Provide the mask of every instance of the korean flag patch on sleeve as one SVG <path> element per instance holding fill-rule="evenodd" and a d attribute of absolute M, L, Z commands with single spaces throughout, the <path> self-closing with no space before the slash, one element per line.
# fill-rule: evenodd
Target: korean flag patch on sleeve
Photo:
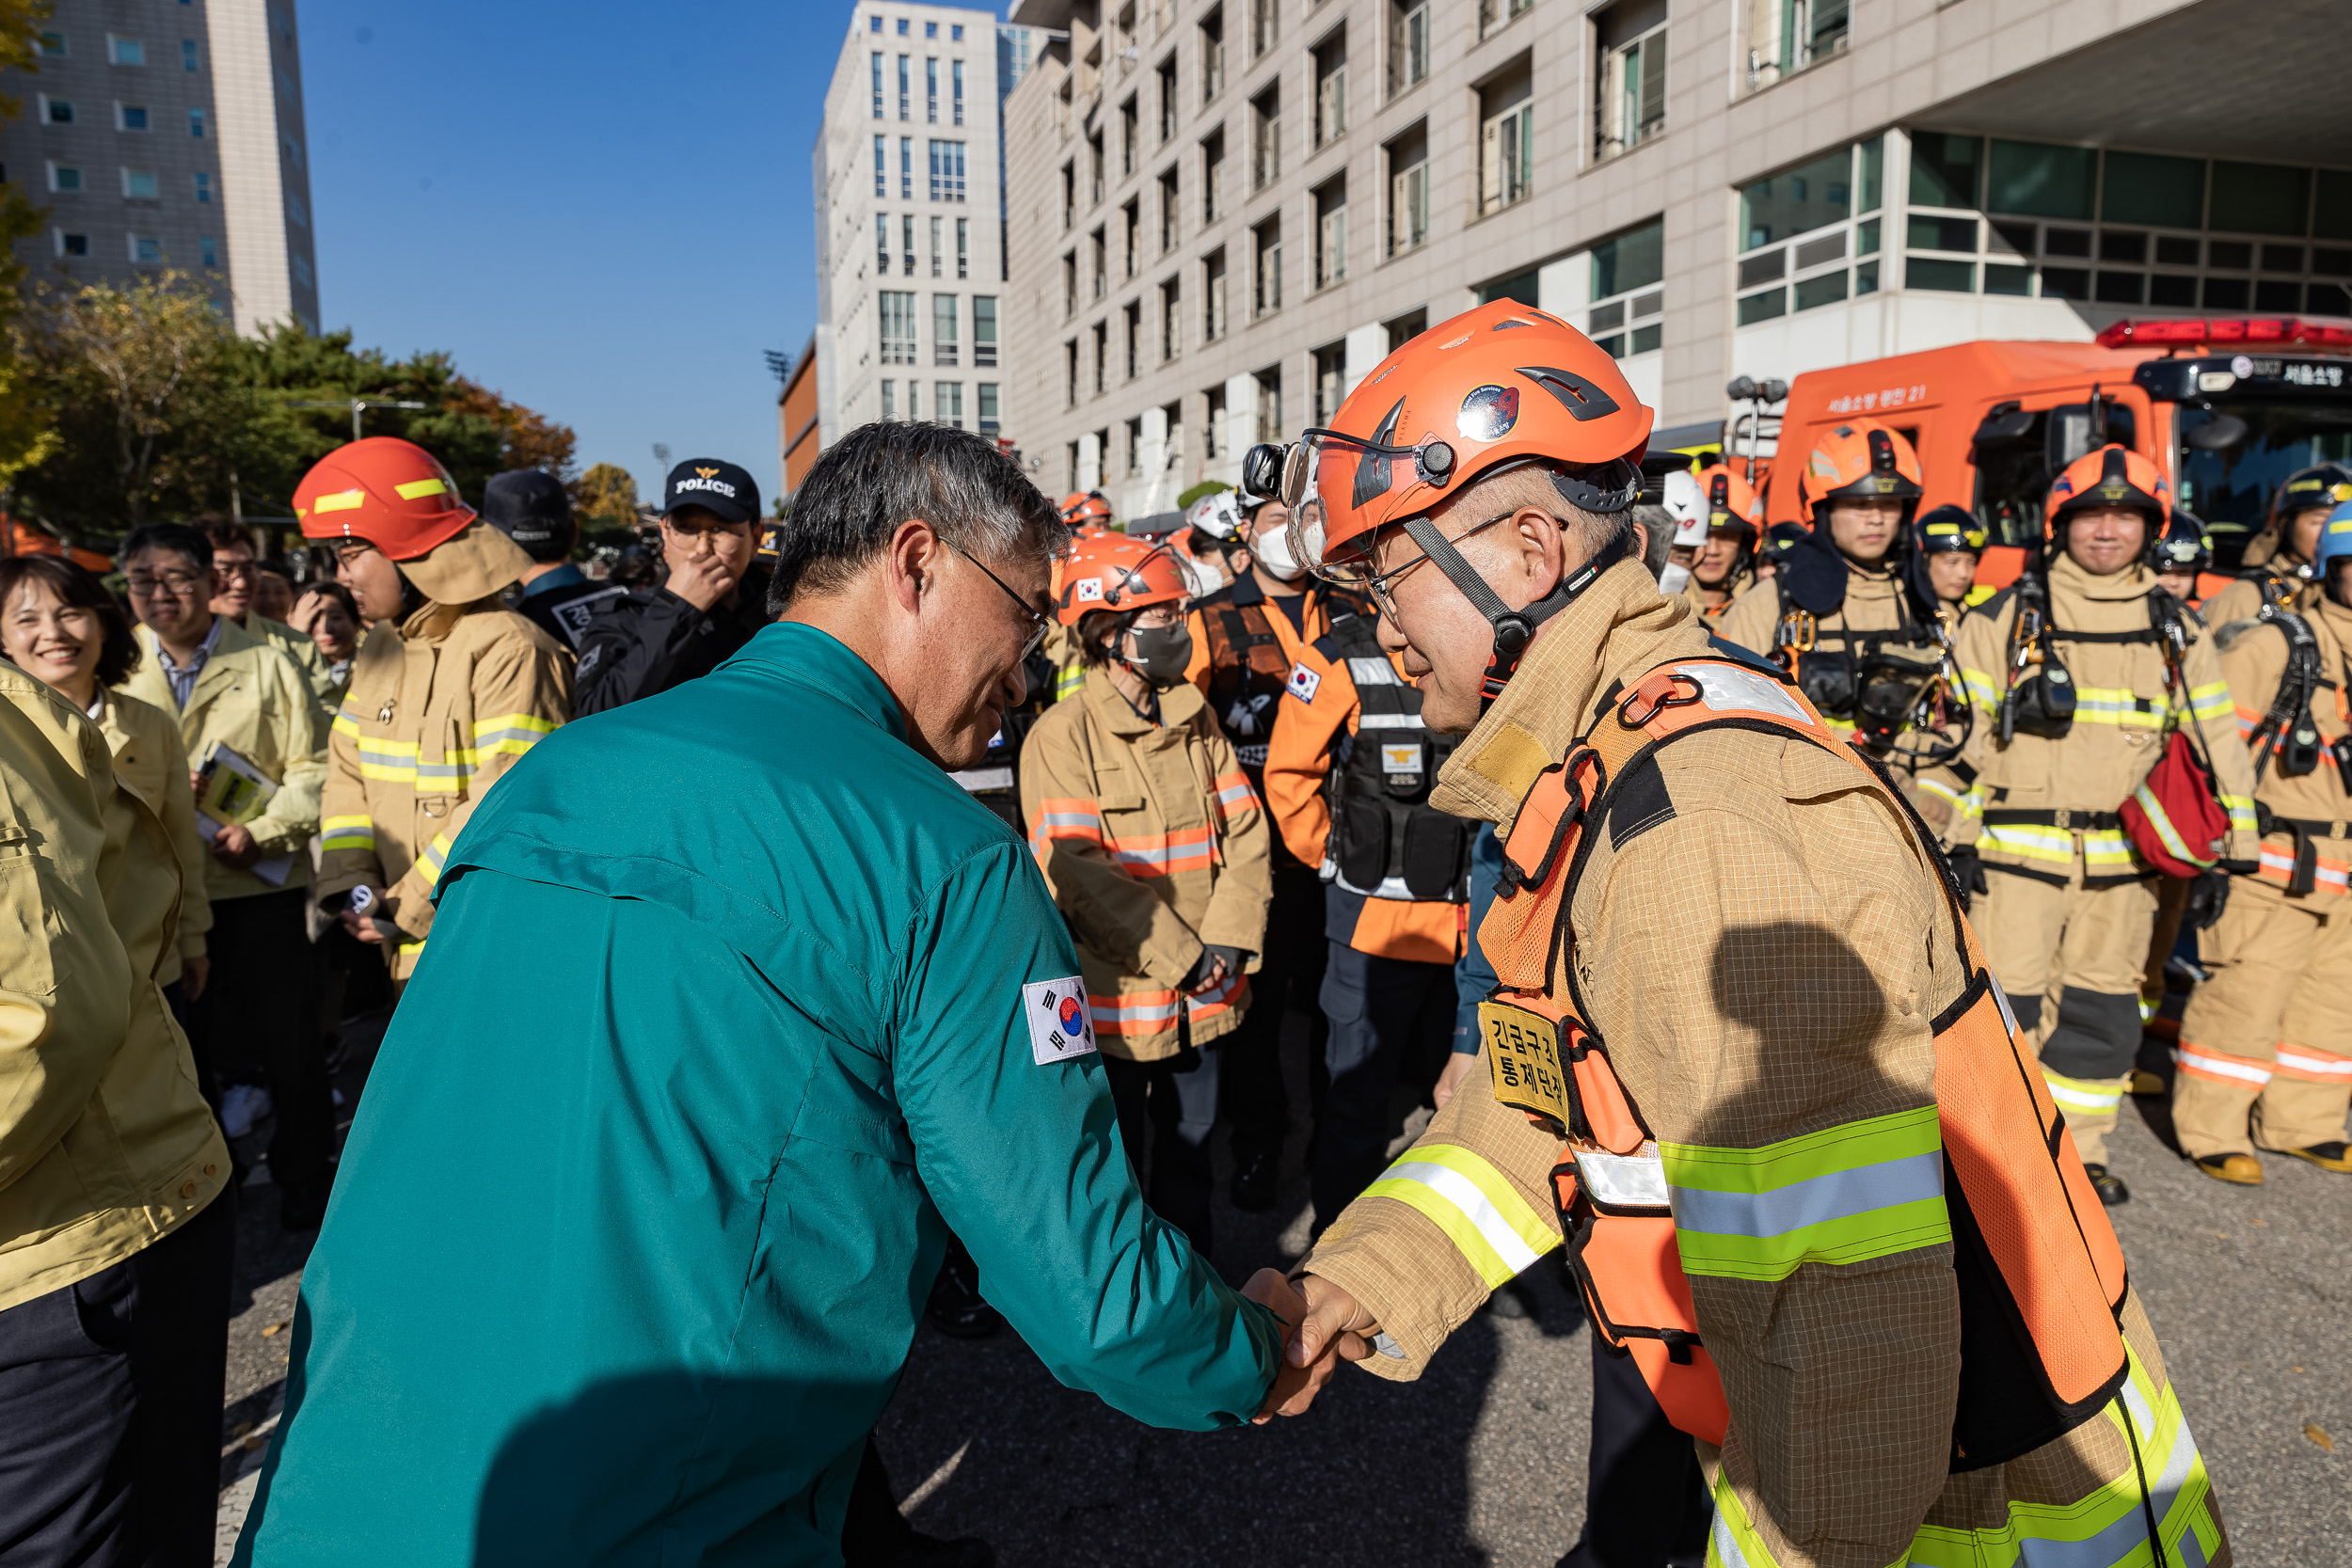
<path fill-rule="evenodd" d="M 1287 692 L 1311 705 L 1319 689 L 1321 676 L 1302 662 L 1295 662 L 1286 683 Z"/>
<path fill-rule="evenodd" d="M 1082 977 L 1074 976 L 1061 979 L 1032 982 L 1023 988 L 1024 1010 L 1027 1020 L 1035 1063 L 1041 1066 L 1073 1059 L 1096 1052 L 1095 1037 Z"/>

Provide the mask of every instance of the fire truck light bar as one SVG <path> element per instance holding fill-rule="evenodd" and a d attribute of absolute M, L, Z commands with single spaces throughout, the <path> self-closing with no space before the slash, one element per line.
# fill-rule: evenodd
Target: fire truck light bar
<path fill-rule="evenodd" d="M 2352 347 L 2352 327 L 2290 318 L 2265 317 L 2261 318 L 2122 320 L 2100 331 L 2095 341 L 2104 347 L 2194 344 L 2253 344 Z"/>

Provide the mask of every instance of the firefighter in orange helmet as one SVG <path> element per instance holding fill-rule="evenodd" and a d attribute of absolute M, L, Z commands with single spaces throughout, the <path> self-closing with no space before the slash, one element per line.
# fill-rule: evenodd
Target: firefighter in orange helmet
<path fill-rule="evenodd" d="M 1073 545 L 1062 567 L 1056 619 L 1074 633 L 1083 686 L 1047 709 L 1030 731 L 1019 759 L 1022 800 L 1032 847 L 1078 951 L 1092 1021 L 1129 1157 L 1154 1209 L 1186 1233 L 1205 1257 L 1211 1247 L 1211 1134 L 1216 1125 L 1222 1051 L 1209 1049 L 1236 1029 L 1251 1001 L 1248 974 L 1258 967 L 1268 899 L 1268 832 L 1256 793 L 1200 690 L 1184 677 L 1193 652 L 1183 616 L 1187 584 L 1168 546 L 1107 532 Z"/>
<path fill-rule="evenodd" d="M 1755 562 L 1764 516 L 1763 499 L 1739 472 L 1721 461 L 1700 468 L 1693 477 L 1708 515 L 1708 537 L 1691 569 L 1691 579 L 1685 590 L 1706 616 L 1720 617 L 1756 583 Z"/>
<path fill-rule="evenodd" d="M 531 563 L 519 546 L 466 505 L 446 469 L 423 449 L 395 437 L 370 437 L 343 446 L 316 463 L 297 487 L 293 500 L 305 537 L 335 548 L 342 580 L 370 625 L 332 730 L 322 813 L 323 857 L 316 895 L 362 942 L 384 944 L 396 984 L 412 973 L 432 927 L 434 888 L 452 845 L 485 791 L 519 756 L 570 716 L 570 660 L 553 638 L 497 598 Z"/>
<path fill-rule="evenodd" d="M 1982 895 L 1979 923 L 1989 956 L 2106 1203 L 2127 1201 L 2127 1186 L 2106 1169 L 2106 1146 L 2142 1034 L 2144 973 L 2158 909 L 2157 871 L 2141 853 L 2121 816 L 2179 734 L 2211 765 L 2231 826 L 2224 845 L 2188 847 L 2205 862 L 2250 863 L 2256 857 L 2252 770 L 2242 749 L 2230 745 L 2232 696 L 2212 642 L 2185 609 L 2156 586 L 2146 546 L 2169 518 L 2170 487 L 2146 456 L 2112 444 L 2080 457 L 2055 480 L 2044 508 L 2045 549 L 2016 582 L 1963 620 L 1955 652 L 1977 718 L 1963 754 L 1922 780 L 1956 804 L 1947 833 L 1957 871 Z"/>
<path fill-rule="evenodd" d="M 1378 597 L 1382 641 L 1419 680 L 1428 724 L 1467 735 L 1440 776 L 1438 803 L 1494 822 L 1505 844 L 1502 888 L 1480 933 L 1501 984 L 1480 1019 L 1491 1075 L 1471 1074 L 1418 1140 L 1326 1230 L 1300 1267 L 1309 1311 L 1293 1338 L 1295 1365 L 1337 1353 L 1387 1378 L 1410 1379 L 1489 1292 L 1560 1243 L 1564 1204 L 1594 1336 L 1624 1348 L 1679 1430 L 1701 1439 L 1716 1508 L 1708 1560 L 1766 1565 L 2039 1560 L 2096 1537 L 2121 1561 L 2146 1532 L 2165 1562 L 2227 1560 L 2208 1482 L 2106 1219 L 2007 1015 L 1930 842 L 1867 763 L 1789 687 L 1711 649 L 1703 623 L 1628 558 L 1628 506 L 1649 420 L 1610 357 L 1548 313 L 1500 302 L 1435 328 L 1390 357 L 1304 445 L 1300 553 Z"/>
<path fill-rule="evenodd" d="M 1113 513 L 1106 499 L 1098 491 L 1073 492 L 1059 502 L 1059 510 L 1063 520 L 1073 528 L 1083 531 L 1090 526 L 1097 529 L 1109 529 L 1114 521 Z"/>

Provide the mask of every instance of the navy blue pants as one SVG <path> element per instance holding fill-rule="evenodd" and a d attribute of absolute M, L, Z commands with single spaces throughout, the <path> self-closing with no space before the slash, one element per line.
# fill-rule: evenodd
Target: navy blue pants
<path fill-rule="evenodd" d="M 1319 1108 L 1311 1181 L 1317 1234 L 1386 1167 L 1388 1146 L 1398 1131 L 1391 1117 L 1391 1093 L 1401 1073 L 1422 1090 L 1433 1083 L 1451 1047 L 1456 1003 L 1453 965 L 1377 958 L 1331 940 L 1320 1001 L 1330 1030 L 1324 1053 L 1329 1080 Z"/>
<path fill-rule="evenodd" d="M 1289 1129 L 1289 1101 L 1279 1050 L 1286 1013 L 1294 1009 L 1310 1017 L 1309 1060 L 1319 1068 L 1328 1031 L 1319 1000 L 1329 947 L 1323 934 L 1324 885 L 1314 869 L 1294 863 L 1276 867 L 1260 971 L 1250 976 L 1251 1003 L 1238 1027 L 1216 1045 L 1223 1057 L 1223 1116 L 1232 1132 L 1233 1154 L 1238 1164 L 1257 1155 L 1278 1156 Z"/>
<path fill-rule="evenodd" d="M 1713 1512 L 1691 1435 L 1672 1427 L 1631 1357 L 1610 1355 L 1588 1324 L 1587 1337 L 1593 1342 L 1594 1397 L 1585 1522 L 1578 1541 L 1557 1568 L 1702 1568 Z"/>
<path fill-rule="evenodd" d="M 1214 1184 L 1211 1141 L 1216 1119 L 1222 1050 L 1200 1051 L 1188 1045 L 1173 1057 L 1143 1063 L 1104 1054 L 1103 1063 L 1112 1092 L 1123 1145 L 1149 1204 L 1157 1213 L 1184 1232 L 1205 1261 L 1212 1256 L 1211 1196 Z"/>

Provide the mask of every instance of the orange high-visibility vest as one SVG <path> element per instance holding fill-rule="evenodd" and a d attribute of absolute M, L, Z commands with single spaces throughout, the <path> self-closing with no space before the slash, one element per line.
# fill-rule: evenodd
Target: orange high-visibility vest
<path fill-rule="evenodd" d="M 1589 851 L 1581 828 L 1607 816 L 1614 784 L 1676 736 L 1727 727 L 1797 737 L 1848 760 L 1933 855 L 1931 836 L 1887 781 L 1830 729 L 1800 693 L 1767 672 L 1729 659 L 1696 657 L 1661 666 L 1639 678 L 1529 790 L 1505 845 L 1501 891 L 1479 934 L 1501 982 L 1480 1015 L 1497 1098 L 1564 1137 L 1566 1156 L 1553 1174 L 1566 1247 L 1595 1328 L 1609 1347 L 1631 1355 L 1677 1428 L 1720 1446 L 1729 1420 L 1722 1385 L 1699 1333 L 1657 1142 L 1614 1071 L 1577 990 L 1568 911 Z M 1932 1026 L 1944 1186 L 1961 1307 L 1962 1379 L 1953 1433 L 1953 1470 L 1978 1469 L 2026 1454 L 2091 1418 L 2113 1397 L 2128 1371 L 2120 1323 L 2126 1279 L 2122 1251 L 2040 1072 L 1947 879 L 1945 886 L 1967 985 Z"/>

